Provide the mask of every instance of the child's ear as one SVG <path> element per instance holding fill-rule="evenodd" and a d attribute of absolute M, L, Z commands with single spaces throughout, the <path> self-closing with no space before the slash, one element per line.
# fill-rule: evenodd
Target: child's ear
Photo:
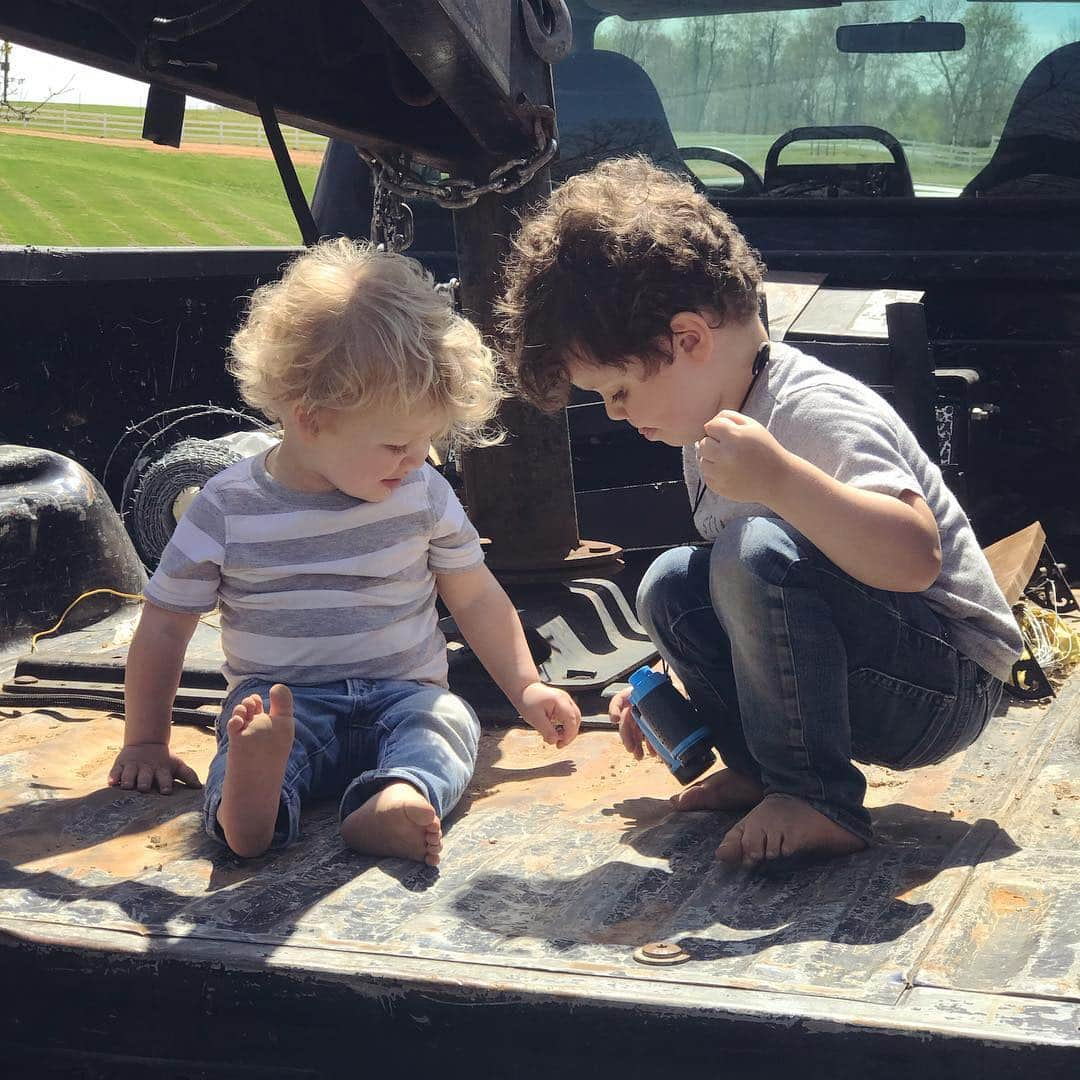
<path fill-rule="evenodd" d="M 675 342 L 675 348 L 691 359 L 703 359 L 711 352 L 711 335 L 709 325 L 699 312 L 680 312 L 671 319 L 671 329 Z"/>

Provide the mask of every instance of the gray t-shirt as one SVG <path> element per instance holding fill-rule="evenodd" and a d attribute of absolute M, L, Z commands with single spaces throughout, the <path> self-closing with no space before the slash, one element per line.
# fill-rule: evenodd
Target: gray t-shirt
<path fill-rule="evenodd" d="M 154 604 L 175 612 L 202 613 L 220 607 L 224 673 L 231 687 L 249 676 L 303 686 L 354 678 L 416 680 L 447 686 L 446 640 L 437 625 L 436 575 L 472 570 L 485 561 L 478 536 L 448 482 L 427 464 L 407 475 L 400 486 L 381 502 L 367 502 L 338 491 L 314 493 L 294 491 L 275 480 L 265 468 L 265 451 L 231 466 L 208 481 L 180 521 L 144 594 Z"/>
<path fill-rule="evenodd" d="M 1021 634 L 962 508 L 943 481 L 940 469 L 930 460 L 904 422 L 882 397 L 861 383 L 786 344 L 773 344 L 769 363 L 744 406 L 744 413 L 766 426 L 782 446 L 841 481 L 861 489 L 898 496 L 907 491 L 921 495 L 935 516 L 940 535 L 943 563 L 937 581 L 922 595 L 943 621 L 954 647 L 1005 681 L 1022 649 Z M 776 516 L 759 504 L 734 502 L 705 489 L 694 523 L 704 539 L 713 540 L 730 520 L 755 516 Z M 698 493 L 700 476 L 693 445 L 683 448 L 684 473 L 692 502 Z"/>

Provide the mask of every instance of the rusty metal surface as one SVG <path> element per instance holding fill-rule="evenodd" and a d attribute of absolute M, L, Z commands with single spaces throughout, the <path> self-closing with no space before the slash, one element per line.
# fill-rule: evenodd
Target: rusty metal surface
<path fill-rule="evenodd" d="M 941 1038 L 1080 1049 L 1080 994 L 1076 992 L 1080 864 L 1080 677 L 1072 679 L 1053 706 L 1017 705 L 1002 710 L 972 749 L 936 767 L 907 774 L 866 768 L 877 843 L 862 855 L 781 878 L 749 876 L 716 865 L 712 853 L 733 815 L 669 812 L 674 782 L 661 766 L 626 758 L 613 731 L 589 730 L 562 756 L 519 727 L 485 732 L 476 777 L 447 830 L 444 862 L 438 871 L 401 861 L 363 859 L 340 846 L 332 806 L 316 806 L 304 816 L 304 840 L 295 848 L 248 862 L 236 859 L 200 832 L 201 793 L 179 790 L 170 798 L 119 792 L 101 785 L 123 734 L 119 715 L 62 709 L 0 712 L 0 943 L 16 944 L 71 971 L 71 950 L 157 971 L 164 959 L 177 958 L 214 970 L 261 970 L 295 982 L 300 996 L 330 992 L 325 978 L 361 978 L 370 985 L 440 984 L 465 997 L 536 994 L 603 1007 L 672 1010 L 689 1019 L 705 1009 L 726 1018 L 799 1017 L 802 1023 Z M 126 643 L 130 616 L 41 646 L 42 658 L 73 649 L 110 657 Z M 200 728 L 174 726 L 175 748 L 204 775 L 214 737 Z M 672 966 L 643 965 L 634 954 L 654 942 L 670 942 L 689 958 Z M 214 663 L 218 648 L 214 626 L 199 627 L 196 666 Z"/>
<path fill-rule="evenodd" d="M 1069 750 L 1079 697 L 1075 681 L 1053 710 L 1013 707 L 969 752 L 940 766 L 906 775 L 868 769 L 878 843 L 859 856 L 778 879 L 734 873 L 714 863 L 712 849 L 733 817 L 720 814 L 671 814 L 666 800 L 674 783 L 661 766 L 624 757 L 612 732 L 587 732 L 563 757 L 520 728 L 485 734 L 475 781 L 448 827 L 444 863 L 438 871 L 396 860 L 377 862 L 345 852 L 337 838 L 333 806 L 317 807 L 305 817 L 305 840 L 291 850 L 243 863 L 200 834 L 200 792 L 179 791 L 170 798 L 121 792 L 100 786 L 122 734 L 119 716 L 57 709 L 0 719 L 0 919 L 10 932 L 77 942 L 112 929 L 159 942 L 212 943 L 219 961 L 257 944 L 285 950 L 297 974 L 323 963 L 329 951 L 351 970 L 362 970 L 375 955 L 403 957 L 428 965 L 484 964 L 508 986 L 546 975 L 614 978 L 649 995 L 664 987 L 766 991 L 836 1001 L 841 1009 L 895 1009 L 898 1024 L 907 1014 L 913 987 L 1059 998 L 1066 1012 L 1076 997 L 1075 939 L 1080 862 Z M 677 942 L 691 960 L 669 968 L 643 966 L 632 957 L 637 947 L 660 940 Z M 177 726 L 175 747 L 203 773 L 213 750 L 211 733 Z"/>
<path fill-rule="evenodd" d="M 1076 908 L 1080 881 L 1080 855 L 1074 851 L 1050 851 L 1028 850 L 1000 866 L 992 864 L 978 867 L 958 907 L 917 973 L 917 985 L 1052 1000 L 1080 1002 L 1080 958 L 1077 944 L 1080 939 L 1080 911 Z"/>
<path fill-rule="evenodd" d="M 976 868 L 955 910 L 918 970 L 916 984 L 940 988 L 1080 1002 L 1080 681 L 1075 678 L 1065 688 L 1052 715 L 1059 723 L 1043 756 L 998 813 L 998 818 L 1023 850 L 1005 859 L 994 859 L 1002 840 L 998 839 L 988 852 L 989 858 Z"/>

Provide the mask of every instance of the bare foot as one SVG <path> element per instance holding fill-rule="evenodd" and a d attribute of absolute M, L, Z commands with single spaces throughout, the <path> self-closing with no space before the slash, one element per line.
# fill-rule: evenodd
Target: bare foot
<path fill-rule="evenodd" d="M 823 815 L 801 799 L 781 794 L 770 794 L 727 832 L 717 851 L 718 858 L 727 864 L 751 866 L 767 861 L 795 857 L 799 860 L 839 856 L 854 853 L 867 847 L 864 841 Z"/>
<path fill-rule="evenodd" d="M 670 801 L 678 811 L 707 810 L 728 810 L 747 809 L 757 805 L 764 797 L 763 789 L 755 780 L 726 767 L 672 796 Z"/>
<path fill-rule="evenodd" d="M 433 807 L 417 789 L 405 781 L 392 781 L 380 789 L 342 822 L 341 832 L 346 844 L 352 849 L 365 854 L 409 858 L 434 866 L 438 864 L 442 845 L 441 824 Z"/>
<path fill-rule="evenodd" d="M 227 723 L 228 745 L 226 768 L 217 818 L 231 851 L 242 857 L 253 857 L 263 853 L 271 842 L 279 809 L 284 772 L 293 743 L 295 727 L 292 694 L 286 686 L 276 683 L 270 690 L 270 713 L 265 713 L 260 695 L 249 695 L 238 704 Z"/>

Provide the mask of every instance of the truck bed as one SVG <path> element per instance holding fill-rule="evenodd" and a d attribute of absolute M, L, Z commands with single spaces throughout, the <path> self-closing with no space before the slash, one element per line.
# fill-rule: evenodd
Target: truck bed
<path fill-rule="evenodd" d="M 353 1075 L 363 1065 L 429 1066 L 454 1076 L 647 1075 L 675 1066 L 746 1076 L 790 1075 L 833 1076 L 854 1069 L 927 1077 L 1077 1075 L 1080 1051 L 1080 675 L 1049 705 L 1008 704 L 973 748 L 940 765 L 905 774 L 867 767 L 876 843 L 854 857 L 786 874 L 734 872 L 712 855 L 733 814 L 670 812 L 675 782 L 660 764 L 625 756 L 615 732 L 597 724 L 561 753 L 521 726 L 488 726 L 473 784 L 448 823 L 441 866 L 360 857 L 341 847 L 331 803 L 305 813 L 301 844 L 248 862 L 236 858 L 201 832 L 201 792 L 178 788 L 171 798 L 110 789 L 103 782 L 123 735 L 120 715 L 86 708 L 4 709 L 0 713 L 0 939 L 9 1003 L 0 1022 L 0 1051 L 9 1075 L 127 1076 L 150 1069 L 164 1076 Z M 204 777 L 215 743 L 210 729 L 177 724 L 175 748 Z M 644 965 L 634 952 L 654 942 L 675 943 L 687 959 L 671 966 Z"/>

